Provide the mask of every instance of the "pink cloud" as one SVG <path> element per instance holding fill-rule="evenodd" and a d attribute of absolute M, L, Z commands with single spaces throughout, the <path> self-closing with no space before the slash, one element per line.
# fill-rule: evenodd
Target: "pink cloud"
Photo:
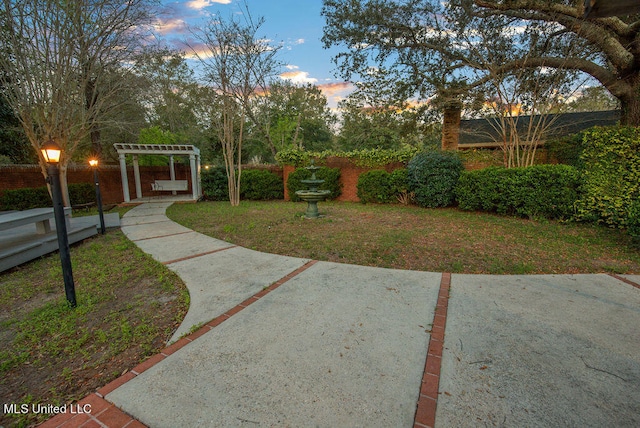
<path fill-rule="evenodd" d="M 200 10 L 213 5 L 214 4 L 230 4 L 232 0 L 193 0 L 186 3 L 186 6 L 192 9 L 199 10 Z"/>
<path fill-rule="evenodd" d="M 167 19 L 160 19 L 156 22 L 155 26 L 158 32 L 163 35 L 178 34 L 183 34 L 188 33 L 188 29 L 187 24 L 183 19 L 177 18 L 169 18 Z"/>

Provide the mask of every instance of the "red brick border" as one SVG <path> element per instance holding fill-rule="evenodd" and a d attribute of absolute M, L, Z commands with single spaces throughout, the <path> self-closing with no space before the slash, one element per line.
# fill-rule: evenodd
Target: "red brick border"
<path fill-rule="evenodd" d="M 451 273 L 443 273 L 442 275 L 436 308 L 434 314 L 434 318 L 428 345 L 428 349 L 419 397 L 414 422 L 414 428 L 434 427 L 436 412 L 442 356 L 443 350 L 450 285 L 451 285 Z"/>
<path fill-rule="evenodd" d="M 180 232 L 179 232 L 163 235 L 154 236 L 150 237 L 135 239 L 129 239 L 133 242 L 136 242 L 155 239 L 173 236 L 191 233 L 195 232 L 191 230 L 188 231 Z M 124 227 L 139 226 L 142 224 L 137 224 L 133 225 L 122 225 L 121 228 Z M 153 223 L 144 223 L 144 225 L 149 224 L 155 224 Z M 155 222 L 158 223 L 160 222 Z"/>
<path fill-rule="evenodd" d="M 162 262 L 162 264 L 167 265 L 174 263 L 175 263 L 188 260 L 206 255 L 208 255 L 223 251 L 237 247 L 237 245 L 230 245 L 230 246 L 205 252 L 173 260 Z"/>
<path fill-rule="evenodd" d="M 41 428 L 55 428 L 62 427 L 66 428 L 79 427 L 102 427 L 115 428 L 120 427 L 133 428 L 146 427 L 142 423 L 125 414 L 112 404 L 108 402 L 96 394 L 91 394 L 73 406 L 75 413 L 69 413 L 59 414 L 40 425 Z"/>
<path fill-rule="evenodd" d="M 637 283 L 626 278 L 620 276 L 616 274 L 610 273 L 608 275 L 618 280 L 628 284 L 636 288 L 640 289 L 640 284 Z"/>
<path fill-rule="evenodd" d="M 67 413 L 59 414 L 39 425 L 40 428 L 55 428 L 62 427 L 66 428 L 81 427 L 134 428 L 145 427 L 145 425 L 129 416 L 114 405 L 105 400 L 105 396 L 111 392 L 155 365 L 188 344 L 194 341 L 235 314 L 241 311 L 264 296 L 317 263 L 317 260 L 310 260 L 299 268 L 280 279 L 209 322 L 194 332 L 180 339 L 126 373 L 74 405 L 75 409 L 84 409 L 86 404 L 91 412 L 83 413 Z"/>

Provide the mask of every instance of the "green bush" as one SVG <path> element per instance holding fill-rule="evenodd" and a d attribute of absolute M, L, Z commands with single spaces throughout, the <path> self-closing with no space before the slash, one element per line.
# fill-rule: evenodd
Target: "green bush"
<path fill-rule="evenodd" d="M 582 162 L 581 158 L 583 150 L 583 142 L 585 131 L 561 138 L 551 139 L 545 143 L 549 156 L 554 159 L 559 163 L 573 166 L 578 168 L 582 166 Z"/>
<path fill-rule="evenodd" d="M 364 173 L 359 176 L 357 184 L 357 195 L 360 200 L 360 202 L 365 203 L 371 202 L 376 203 L 387 203 L 392 202 L 394 195 L 390 180 L 390 174 L 384 170 L 373 170 Z"/>
<path fill-rule="evenodd" d="M 407 169 L 401 168 L 395 170 L 391 173 L 381 170 L 374 170 L 363 173 L 359 176 L 357 186 L 357 195 L 362 203 L 366 203 L 370 202 L 377 203 L 392 203 L 399 202 L 407 204 L 412 200 L 411 192 L 409 191 Z"/>
<path fill-rule="evenodd" d="M 23 210 L 42 207 L 52 207 L 52 201 L 46 186 L 43 187 L 6 190 L 0 199 L 0 210 Z"/>
<path fill-rule="evenodd" d="M 70 201 L 72 206 L 75 205 L 91 203 L 96 201 L 95 189 L 94 184 L 86 183 L 75 183 L 73 184 L 69 184 L 69 195 Z"/>
<path fill-rule="evenodd" d="M 242 171 L 240 183 L 240 193 L 241 199 L 250 200 L 264 200 L 283 199 L 284 195 L 284 185 L 282 179 L 271 171 L 246 169 Z"/>
<path fill-rule="evenodd" d="M 316 178 L 326 180 L 318 188 L 321 190 L 330 190 L 331 192 L 328 199 L 334 199 L 340 196 L 342 192 L 342 185 L 340 182 L 340 168 L 332 168 L 322 167 L 316 171 Z M 311 178 L 311 172 L 304 168 L 298 168 L 288 175 L 287 183 L 287 187 L 291 201 L 296 202 L 300 201 L 300 198 L 294 193 L 299 190 L 306 190 L 310 187 L 300 181 Z"/>
<path fill-rule="evenodd" d="M 6 190 L 0 199 L 0 210 L 22 210 L 45 207 L 52 207 L 53 205 L 50 195 L 46 186 L 35 188 L 27 188 Z M 75 205 L 95 202 L 95 190 L 92 184 L 88 183 L 73 183 L 68 185 L 70 201 L 72 206 Z"/>
<path fill-rule="evenodd" d="M 636 200 L 631 205 L 629 208 L 629 214 L 627 220 L 627 231 L 631 239 L 633 246 L 640 249 L 640 201 Z"/>
<path fill-rule="evenodd" d="M 223 167 L 214 167 L 202 171 L 201 176 L 201 184 L 203 192 L 203 196 L 205 200 L 214 201 L 220 201 L 229 200 L 228 181 L 225 168 Z"/>
<path fill-rule="evenodd" d="M 465 210 L 476 210 L 530 218 L 568 219 L 572 217 L 581 182 L 580 173 L 576 168 L 566 165 L 538 165 L 524 168 L 515 168 L 507 169 L 499 167 L 492 167 L 480 170 L 463 172 L 456 187 L 455 192 L 459 208 Z"/>
<path fill-rule="evenodd" d="M 413 197 L 409 189 L 408 172 L 406 168 L 401 168 L 393 171 L 389 176 L 389 182 L 394 195 L 398 201 L 406 204 L 410 202 L 413 198 Z"/>
<path fill-rule="evenodd" d="M 241 199 L 254 200 L 259 200 L 282 199 L 284 195 L 284 186 L 281 178 L 269 171 L 263 170 L 243 169 L 240 182 L 240 195 Z M 202 172 L 201 181 L 205 200 L 216 201 L 229 201 L 228 184 L 228 180 L 225 167 L 215 167 Z"/>
<path fill-rule="evenodd" d="M 611 227 L 626 228 L 632 204 L 640 198 L 640 128 L 626 127 L 616 127 L 602 128 L 596 127 L 584 132 L 582 158 L 584 183 L 581 189 L 581 197 L 577 204 L 576 220 L 595 222 Z"/>
<path fill-rule="evenodd" d="M 431 208 L 451 206 L 455 203 L 454 189 L 464 167 L 461 160 L 455 153 L 449 152 L 434 151 L 432 152 L 425 152 L 417 154 L 408 164 L 407 169 L 407 173 L 409 189 L 415 193 L 415 200 L 418 205 Z"/>

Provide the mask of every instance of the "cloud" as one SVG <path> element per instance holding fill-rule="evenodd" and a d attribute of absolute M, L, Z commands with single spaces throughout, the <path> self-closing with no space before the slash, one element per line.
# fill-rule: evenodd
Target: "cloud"
<path fill-rule="evenodd" d="M 349 82 L 335 82 L 333 83 L 329 83 L 321 84 L 317 86 L 320 89 L 327 99 L 328 104 L 331 108 L 335 109 L 338 103 L 345 98 L 352 92 L 355 90 L 355 86 Z"/>
<path fill-rule="evenodd" d="M 232 0 L 191 0 L 186 3 L 186 6 L 192 9 L 199 10 L 201 10 L 214 4 L 230 4 Z"/>
<path fill-rule="evenodd" d="M 188 33 L 188 29 L 187 24 L 183 19 L 177 18 L 164 19 L 166 20 L 160 19 L 157 20 L 155 26 L 156 30 L 162 35 L 166 35 L 173 34 L 171 35 L 179 34 L 183 34 Z"/>
<path fill-rule="evenodd" d="M 295 65 L 294 65 L 289 64 L 284 67 L 288 69 L 289 70 L 295 70 L 299 69 L 299 67 Z"/>
<path fill-rule="evenodd" d="M 310 77 L 308 72 L 300 71 L 288 71 L 280 74 L 280 78 L 284 80 L 289 80 L 296 84 L 300 84 L 309 83 L 315 84 L 318 80 L 318 79 Z M 287 67 L 288 69 L 293 70 L 298 69 L 295 65 L 290 67 L 295 67 L 297 68 L 291 68 Z"/>
<path fill-rule="evenodd" d="M 204 43 L 197 41 L 191 41 L 178 47 L 185 53 L 185 58 L 190 59 L 206 59 L 212 57 L 213 53 L 208 45 Z"/>
<path fill-rule="evenodd" d="M 345 94 L 352 91 L 356 88 L 352 83 L 348 82 L 337 82 L 333 83 L 329 83 L 318 85 L 318 88 L 328 97 L 333 97 L 340 94 Z"/>

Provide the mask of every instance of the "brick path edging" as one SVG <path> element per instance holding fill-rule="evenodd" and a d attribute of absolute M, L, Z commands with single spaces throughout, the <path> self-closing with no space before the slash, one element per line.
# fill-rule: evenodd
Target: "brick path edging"
<path fill-rule="evenodd" d="M 446 319 L 451 281 L 451 273 L 443 273 L 442 275 L 438 297 L 428 345 L 428 349 L 422 381 L 414 422 L 414 428 L 430 428 L 434 427 L 438 397 L 439 384 L 446 323 Z"/>

